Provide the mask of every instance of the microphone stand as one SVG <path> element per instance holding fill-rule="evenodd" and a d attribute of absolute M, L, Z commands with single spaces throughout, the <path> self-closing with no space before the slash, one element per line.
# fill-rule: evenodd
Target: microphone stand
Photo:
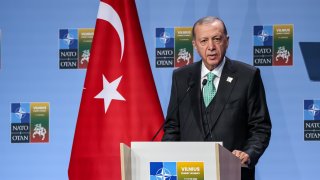
<path fill-rule="evenodd" d="M 193 87 L 195 83 L 194 81 L 190 81 L 188 84 L 188 86 L 187 90 L 186 90 L 184 95 L 181 99 L 175 106 L 169 114 L 168 112 L 168 115 L 172 115 L 172 114 L 178 107 L 183 101 L 188 93 L 190 92 L 191 88 L 193 88 Z M 163 128 L 166 122 L 165 120 L 163 123 L 156 133 L 153 137 L 151 141 L 155 141 L 154 140 Z"/>

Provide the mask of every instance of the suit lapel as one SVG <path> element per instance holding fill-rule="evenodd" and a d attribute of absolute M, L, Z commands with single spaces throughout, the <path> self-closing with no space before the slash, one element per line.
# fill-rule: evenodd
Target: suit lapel
<path fill-rule="evenodd" d="M 214 109 L 212 113 L 213 115 L 212 124 L 212 128 L 214 127 L 218 120 L 220 115 L 223 110 L 225 105 L 228 101 L 230 95 L 233 89 L 233 88 L 237 81 L 237 77 L 235 72 L 232 66 L 232 61 L 231 63 L 230 59 L 226 58 L 226 60 L 221 76 L 217 93 L 215 99 L 215 105 Z"/>
<path fill-rule="evenodd" d="M 193 72 L 192 77 L 192 79 L 195 83 L 195 87 L 191 90 L 190 94 L 191 102 L 193 102 L 195 103 L 192 103 L 192 107 L 193 113 L 195 117 L 195 120 L 202 133 L 203 137 L 205 136 L 203 127 L 201 119 L 202 119 L 201 108 L 200 106 L 202 102 L 201 101 L 201 90 L 200 86 L 201 82 L 201 61 L 200 61 L 196 63 L 193 70 L 190 71 Z"/>

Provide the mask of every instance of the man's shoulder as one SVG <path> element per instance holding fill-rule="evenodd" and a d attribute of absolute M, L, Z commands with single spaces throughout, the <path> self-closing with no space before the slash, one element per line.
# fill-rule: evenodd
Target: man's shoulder
<path fill-rule="evenodd" d="M 258 69 L 258 68 L 254 66 L 243 62 L 238 60 L 233 60 L 229 59 L 227 60 L 228 64 L 227 62 L 228 65 L 227 66 L 232 70 L 239 73 L 254 73 L 259 70 Z"/>

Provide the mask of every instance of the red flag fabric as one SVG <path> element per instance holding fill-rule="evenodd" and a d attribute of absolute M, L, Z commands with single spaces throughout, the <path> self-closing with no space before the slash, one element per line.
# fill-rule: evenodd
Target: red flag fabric
<path fill-rule="evenodd" d="M 105 0 L 100 2 L 94 37 L 80 106 L 74 138 L 70 161 L 68 174 L 70 180 L 121 180 L 120 153 L 120 142 L 125 143 L 129 146 L 131 141 L 150 141 L 153 136 L 163 123 L 164 119 L 157 94 L 144 42 L 134 0 Z M 159 140 L 163 136 L 161 131 L 156 140 Z"/>

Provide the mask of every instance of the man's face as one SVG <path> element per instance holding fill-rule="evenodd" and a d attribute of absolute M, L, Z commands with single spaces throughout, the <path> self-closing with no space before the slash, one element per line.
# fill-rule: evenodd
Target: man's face
<path fill-rule="evenodd" d="M 212 70 L 221 63 L 228 47 L 229 42 L 229 38 L 228 36 L 224 34 L 224 28 L 222 22 L 218 21 L 215 21 L 211 23 L 204 23 L 200 25 L 196 25 L 195 29 L 194 30 L 195 36 L 193 40 L 193 45 L 196 50 L 201 57 L 203 62 L 208 69 Z"/>

